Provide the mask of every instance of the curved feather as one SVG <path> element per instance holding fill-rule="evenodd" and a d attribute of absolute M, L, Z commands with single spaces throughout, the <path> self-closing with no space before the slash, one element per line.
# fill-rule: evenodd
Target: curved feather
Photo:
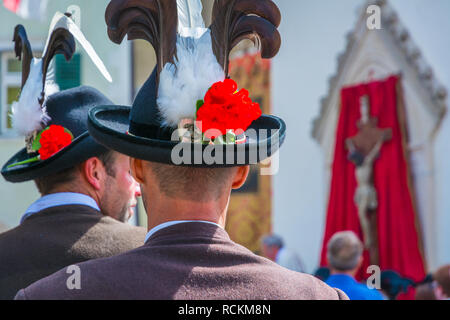
<path fill-rule="evenodd" d="M 260 0 L 258 1 L 242 1 L 237 1 L 234 6 L 234 11 L 243 13 L 243 14 L 247 15 L 251 14 L 259 16 L 267 20 L 273 24 L 277 29 L 281 22 L 281 14 L 279 9 L 276 4 L 272 1 L 268 0 Z"/>
<path fill-rule="evenodd" d="M 129 40 L 140 39 L 146 40 L 154 47 L 157 57 L 158 76 L 166 63 L 173 63 L 176 52 L 177 26 L 178 19 L 177 10 L 177 4 L 176 0 L 111 0 L 105 12 L 105 18 L 108 29 L 108 35 L 111 40 L 119 45 L 127 34 Z"/>
<path fill-rule="evenodd" d="M 41 98 L 43 103 L 45 96 L 44 91 L 46 82 L 47 74 L 48 69 L 51 61 L 56 54 L 63 54 L 66 60 L 69 61 L 72 57 L 75 52 L 76 47 L 74 38 L 71 32 L 64 28 L 58 28 L 53 30 L 48 41 L 48 45 L 43 56 L 42 61 L 42 94 Z"/>
<path fill-rule="evenodd" d="M 33 132 L 41 129 L 44 124 L 48 122 L 49 118 L 42 106 L 44 93 L 43 76 L 43 63 L 42 59 L 34 58 L 27 36 L 25 28 L 21 25 L 17 25 L 14 31 L 15 53 L 17 58 L 22 61 L 22 81 L 21 92 L 18 101 L 14 101 L 11 106 L 12 112 L 11 120 L 15 131 L 22 135 L 27 136 L 27 150 L 31 152 L 29 147 L 30 135 Z"/>
<path fill-rule="evenodd" d="M 48 49 L 49 43 L 52 36 L 52 33 L 59 29 L 65 29 L 79 42 L 86 52 L 94 64 L 105 78 L 107 81 L 112 82 L 112 79 L 108 71 L 103 62 L 97 54 L 94 49 L 90 43 L 76 24 L 70 17 L 59 12 L 54 15 L 50 28 L 49 35 L 44 53 Z M 65 59 L 68 59 L 67 55 Z"/>
<path fill-rule="evenodd" d="M 281 43 L 281 37 L 278 31 L 274 25 L 266 19 L 255 16 L 243 16 L 237 21 L 232 34 L 232 40 L 231 47 L 235 47 L 239 42 L 245 39 L 249 39 L 256 45 L 260 45 L 261 53 L 262 58 L 272 58 L 278 53 L 280 46 L 277 44 Z"/>
<path fill-rule="evenodd" d="M 42 76 L 42 59 L 33 58 L 31 63 L 29 76 L 22 90 L 18 101 L 13 102 L 12 107 L 12 120 L 14 129 L 22 135 L 27 136 L 35 131 L 41 130 L 49 118 L 42 107 L 42 90 L 43 92 L 42 83 L 43 74 Z"/>
<path fill-rule="evenodd" d="M 275 3 L 271 0 L 215 0 L 213 11 L 213 21 L 210 27 L 212 34 L 212 39 L 214 54 L 226 73 L 228 73 L 229 55 L 231 51 L 241 40 L 248 39 L 261 44 L 262 54 L 264 58 L 271 58 L 278 53 L 281 43 L 281 37 L 277 29 L 281 21 L 281 15 L 279 10 Z"/>
<path fill-rule="evenodd" d="M 28 78 L 30 71 L 30 65 L 33 58 L 33 55 L 30 43 L 29 42 L 25 28 L 21 25 L 16 25 L 14 32 L 13 40 L 15 44 L 14 48 L 16 57 L 22 61 L 22 79 L 21 88 L 23 89 L 24 85 Z"/>

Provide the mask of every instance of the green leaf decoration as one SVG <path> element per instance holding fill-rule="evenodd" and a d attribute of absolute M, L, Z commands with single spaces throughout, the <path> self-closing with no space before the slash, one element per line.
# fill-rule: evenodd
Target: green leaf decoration
<path fill-rule="evenodd" d="M 72 140 L 74 139 L 74 137 L 70 130 L 69 130 L 66 128 L 64 128 L 64 131 L 70 135 Z"/>
<path fill-rule="evenodd" d="M 225 137 L 226 144 L 235 144 L 236 142 L 236 134 L 233 132 L 229 131 L 229 133 L 228 131 Z"/>
<path fill-rule="evenodd" d="M 204 105 L 204 100 L 198 100 L 196 104 L 196 112 L 198 112 L 200 108 Z"/>
<path fill-rule="evenodd" d="M 36 152 L 38 152 L 41 147 L 42 147 L 40 142 L 43 132 L 44 132 L 50 128 L 51 127 L 48 127 L 38 133 L 32 144 L 32 150 Z M 8 169 L 11 168 L 29 163 L 36 162 L 41 160 L 39 155 L 37 156 L 29 159 L 16 163 L 12 164 L 7 167 Z M 64 127 L 64 131 L 70 135 L 73 141 L 74 137 L 70 130 Z"/>
<path fill-rule="evenodd" d="M 36 137 L 32 144 L 32 150 L 37 152 L 41 147 L 40 140 L 43 132 L 49 129 L 49 127 L 46 128 L 40 132 L 39 133 Z"/>
<path fill-rule="evenodd" d="M 41 148 L 41 145 L 40 140 L 43 133 L 43 132 L 47 131 L 50 127 L 48 127 L 46 128 L 40 132 L 39 133 L 34 140 L 32 144 L 32 150 L 36 152 Z M 70 130 L 69 130 L 66 128 L 64 128 L 64 131 L 70 135 L 72 140 L 74 139 L 74 137 Z"/>
<path fill-rule="evenodd" d="M 214 141 L 214 144 L 217 145 L 225 145 L 226 143 L 225 139 L 223 138 L 226 136 L 221 136 L 217 137 Z"/>
<path fill-rule="evenodd" d="M 40 156 L 37 156 L 32 158 L 16 163 L 12 164 L 6 167 L 9 168 L 7 169 L 11 168 L 21 165 L 23 165 L 29 163 L 40 161 Z"/>
<path fill-rule="evenodd" d="M 204 133 L 202 133 L 202 141 L 203 145 L 207 145 L 211 142 L 210 141 L 208 138 L 207 139 Z"/>

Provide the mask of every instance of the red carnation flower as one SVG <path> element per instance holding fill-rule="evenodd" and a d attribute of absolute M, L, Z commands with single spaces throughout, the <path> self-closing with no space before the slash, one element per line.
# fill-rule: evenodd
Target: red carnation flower
<path fill-rule="evenodd" d="M 206 94 L 204 99 L 205 103 L 225 103 L 229 97 L 236 93 L 237 85 L 235 81 L 231 79 L 226 79 L 222 82 L 217 82 L 210 88 Z"/>
<path fill-rule="evenodd" d="M 38 151 L 40 155 L 40 160 L 45 160 L 51 157 L 62 149 L 66 147 L 71 143 L 73 138 L 71 134 L 63 127 L 58 125 L 50 125 L 48 129 L 44 130 L 41 135 L 39 142 L 41 146 Z"/>
<path fill-rule="evenodd" d="M 199 109 L 197 113 L 197 121 L 202 123 L 202 131 L 208 139 L 218 138 L 219 134 L 225 135 L 229 129 L 235 131 L 247 130 L 253 121 L 258 119 L 262 114 L 259 104 L 252 101 L 249 97 L 249 92 L 244 89 L 237 91 L 237 83 L 231 79 L 227 79 L 222 82 L 215 83 L 208 91 L 205 96 L 204 103 Z"/>

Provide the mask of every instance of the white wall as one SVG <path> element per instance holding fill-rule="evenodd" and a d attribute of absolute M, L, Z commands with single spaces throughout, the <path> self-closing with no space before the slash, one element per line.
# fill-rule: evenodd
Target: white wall
<path fill-rule="evenodd" d="M 405 24 L 427 60 L 432 67 L 436 76 L 447 89 L 450 94 L 450 63 L 448 53 L 450 49 L 450 38 L 447 36 L 450 32 L 450 21 L 447 16 L 450 11 L 450 1 L 442 0 L 427 1 L 421 0 L 396 0 L 391 2 Z M 437 180 L 436 189 L 436 234 L 437 234 L 435 264 L 432 268 L 450 262 L 450 170 L 449 166 L 450 160 L 450 147 L 449 143 L 450 131 L 450 120 L 449 115 L 447 115 L 438 134 L 435 146 L 435 172 Z M 448 98 L 448 106 L 450 106 L 450 101 Z"/>
<path fill-rule="evenodd" d="M 345 34 L 353 28 L 357 18 L 357 9 L 366 2 L 362 0 L 315 0 L 276 0 L 282 12 L 283 20 L 280 29 L 283 42 L 280 54 L 273 60 L 273 102 L 274 114 L 282 117 L 287 123 L 287 138 L 280 155 L 280 172 L 274 178 L 274 231 L 284 237 L 288 246 L 297 251 L 304 261 L 308 272 L 312 272 L 318 265 L 324 227 L 327 196 L 323 158 L 318 145 L 311 138 L 312 121 L 319 114 L 320 100 L 328 91 L 328 78 L 335 74 L 337 65 L 336 56 L 345 49 Z M 390 2 L 435 71 L 438 79 L 450 90 L 450 62 L 447 55 L 450 50 L 450 38 L 446 37 L 450 32 L 450 21 L 446 16 L 450 10 L 450 2 L 446 0 L 395 0 Z M 450 198 L 446 194 L 450 188 L 450 151 L 447 142 L 450 135 L 450 121 L 447 117 L 436 142 L 437 176 L 441 178 L 438 184 L 437 206 L 440 217 L 439 230 L 439 259 L 442 263 L 450 261 Z"/>
<path fill-rule="evenodd" d="M 361 1 L 353 0 L 340 1 L 330 0 L 312 1 L 304 0 L 298 1 L 280 0 L 276 2 L 280 8 L 283 18 L 280 30 L 282 37 L 282 49 L 273 62 L 273 113 L 283 118 L 287 124 L 287 138 L 280 154 L 280 171 L 274 178 L 274 211 L 273 215 L 274 231 L 284 237 L 287 245 L 298 252 L 304 262 L 308 272 L 313 272 L 318 264 L 324 224 L 325 200 L 323 161 L 323 156 L 318 145 L 311 137 L 312 121 L 319 113 L 319 99 L 327 92 L 328 86 L 327 78 L 336 70 L 336 54 L 345 47 L 345 34 L 356 23 L 355 6 Z"/>

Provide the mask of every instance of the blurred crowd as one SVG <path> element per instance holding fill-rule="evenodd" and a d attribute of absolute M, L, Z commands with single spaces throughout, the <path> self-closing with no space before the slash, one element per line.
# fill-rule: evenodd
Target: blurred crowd
<path fill-rule="evenodd" d="M 362 264 L 364 247 L 357 235 L 351 231 L 337 232 L 327 244 L 327 257 L 328 265 L 319 268 L 314 272 L 314 276 L 325 282 L 330 286 L 342 290 L 352 300 L 396 300 L 400 294 L 408 292 L 412 288 L 415 292 L 414 296 L 416 300 L 450 300 L 450 264 L 441 267 L 429 274 L 422 281 L 417 282 L 404 277 L 394 270 L 381 270 L 379 282 L 379 288 L 366 281 L 358 282 L 356 276 Z M 282 237 L 275 234 L 263 236 L 261 243 L 262 254 L 269 259 L 288 269 L 299 272 L 305 272 L 301 259 L 294 251 L 286 247 Z"/>

